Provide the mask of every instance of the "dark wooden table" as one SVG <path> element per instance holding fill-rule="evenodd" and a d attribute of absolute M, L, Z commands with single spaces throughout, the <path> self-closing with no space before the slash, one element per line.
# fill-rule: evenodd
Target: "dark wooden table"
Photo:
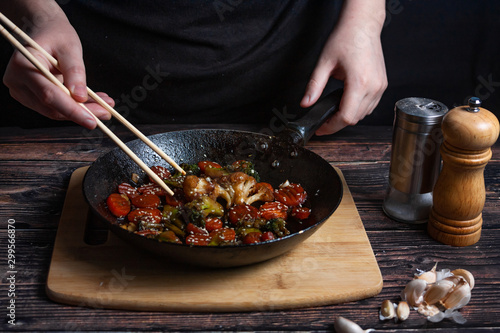
<path fill-rule="evenodd" d="M 428 236 L 424 225 L 407 225 L 390 220 L 382 211 L 382 202 L 385 194 L 390 160 L 392 128 L 355 126 L 330 137 L 314 138 L 307 147 L 341 169 L 354 198 L 384 279 L 384 288 L 378 296 L 350 303 L 286 311 L 239 313 L 183 313 L 133 312 L 71 306 L 55 303 L 48 299 L 45 292 L 45 285 L 58 224 L 70 176 L 75 169 L 89 164 L 114 145 L 98 131 L 90 132 L 77 127 L 23 130 L 18 128 L 2 128 L 0 136 L 0 241 L 2 284 L 0 296 L 2 321 L 1 330 L 36 331 L 100 330 L 213 331 L 332 331 L 335 318 L 340 315 L 354 320 L 365 329 L 373 328 L 381 332 L 469 332 L 500 331 L 500 228 L 498 221 L 500 210 L 499 168 L 500 144 L 494 146 L 493 157 L 485 171 L 487 198 L 483 214 L 484 218 L 483 233 L 479 242 L 473 246 L 456 248 L 438 243 Z M 462 326 L 447 319 L 439 323 L 431 323 L 414 311 L 406 322 L 380 321 L 378 317 L 379 305 L 386 299 L 397 301 L 403 288 L 418 269 L 429 269 L 438 261 L 440 268 L 466 268 L 475 275 L 476 283 L 470 303 L 460 311 L 467 320 Z M 15 327 L 9 324 L 10 281 L 8 274 L 8 224 L 15 219 Z M 176 129 L 172 126 L 147 126 L 140 129 L 148 135 Z M 117 128 L 117 132 L 124 141 L 133 139 L 132 135 Z"/>

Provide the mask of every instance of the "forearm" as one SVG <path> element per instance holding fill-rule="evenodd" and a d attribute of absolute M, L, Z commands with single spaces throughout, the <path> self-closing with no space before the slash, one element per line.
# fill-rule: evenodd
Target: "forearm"
<path fill-rule="evenodd" d="M 385 0 L 344 0 L 344 2 L 340 17 L 337 25 L 339 28 L 344 27 L 362 29 L 363 32 L 370 36 L 379 35 L 383 27 L 386 15 L 385 4 Z"/>
<path fill-rule="evenodd" d="M 64 13 L 56 1 L 52 0 L 11 0 L 7 1 L 0 1 L 0 11 L 22 29 L 28 31 L 42 26 L 46 23 L 56 19 L 65 17 Z"/>

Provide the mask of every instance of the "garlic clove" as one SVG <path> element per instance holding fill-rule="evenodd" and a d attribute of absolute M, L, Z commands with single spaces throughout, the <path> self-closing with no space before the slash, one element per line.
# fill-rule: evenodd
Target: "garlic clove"
<path fill-rule="evenodd" d="M 437 278 L 436 270 L 437 268 L 437 262 L 430 271 L 421 272 L 420 274 L 415 274 L 415 278 L 424 280 L 428 283 L 430 284 L 436 282 Z"/>
<path fill-rule="evenodd" d="M 418 307 L 418 306 L 423 300 L 423 295 L 428 285 L 426 281 L 421 279 L 414 279 L 407 284 L 401 295 L 402 300 L 407 302 L 410 306 L 414 307 Z"/>
<path fill-rule="evenodd" d="M 461 278 L 460 282 L 453 288 L 447 296 L 439 302 L 447 309 L 452 310 L 459 309 L 468 304 L 471 298 L 471 289 L 467 281 L 463 278 Z"/>
<path fill-rule="evenodd" d="M 417 311 L 421 314 L 428 317 L 432 317 L 440 313 L 440 312 L 439 308 L 435 305 L 430 305 L 425 303 L 421 303 L 418 308 Z"/>
<path fill-rule="evenodd" d="M 447 279 L 438 281 L 430 286 L 429 288 L 425 293 L 423 297 L 425 303 L 431 305 L 436 304 L 442 300 L 455 286 L 455 283 Z"/>
<path fill-rule="evenodd" d="M 396 315 L 395 309 L 395 305 L 390 301 L 388 300 L 384 300 L 386 301 L 383 301 L 379 312 L 379 316 L 380 320 L 386 320 L 394 318 Z"/>
<path fill-rule="evenodd" d="M 473 289 L 475 285 L 475 281 L 474 277 L 470 271 L 463 269 L 456 269 L 450 272 L 456 276 L 460 276 L 464 278 L 468 283 L 470 287 L 471 291 Z"/>
<path fill-rule="evenodd" d="M 374 330 L 372 329 L 363 330 L 359 325 L 354 322 L 343 317 L 339 316 L 340 317 L 337 317 L 334 323 L 335 332 L 340 333 L 368 333 Z"/>
<path fill-rule="evenodd" d="M 452 274 L 450 270 L 451 269 L 442 269 L 436 272 L 436 280 L 438 281 L 446 278 L 453 275 Z"/>
<path fill-rule="evenodd" d="M 398 320 L 403 321 L 405 321 L 409 316 L 410 309 L 409 308 L 408 303 L 404 301 L 400 301 L 397 307 L 396 312 L 396 313 Z"/>

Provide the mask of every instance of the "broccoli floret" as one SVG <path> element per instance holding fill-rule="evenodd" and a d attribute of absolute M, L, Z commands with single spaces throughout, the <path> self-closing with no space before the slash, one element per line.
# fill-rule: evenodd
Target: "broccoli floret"
<path fill-rule="evenodd" d="M 290 233 L 286 226 L 286 221 L 282 218 L 274 218 L 270 220 L 269 220 L 263 228 L 263 230 L 270 231 L 272 231 L 276 236 L 281 237 L 291 234 Z"/>
<path fill-rule="evenodd" d="M 180 212 L 178 208 L 169 205 L 165 205 L 162 213 L 164 226 L 168 229 L 174 232 L 177 236 L 184 237 L 185 233 L 184 229 L 186 224 L 182 221 Z"/>
<path fill-rule="evenodd" d="M 228 166 L 228 169 L 233 172 L 242 172 L 256 179 L 257 183 L 258 182 L 260 181 L 260 177 L 257 171 L 256 171 L 253 163 L 249 161 L 245 160 L 240 160 L 235 162 L 230 166 Z"/>
<path fill-rule="evenodd" d="M 191 164 L 183 163 L 179 166 L 186 172 L 187 175 L 199 175 L 200 173 L 200 169 L 198 165 L 196 164 Z"/>
<path fill-rule="evenodd" d="M 186 213 L 189 221 L 198 226 L 205 227 L 205 219 L 209 216 L 222 217 L 224 214 L 224 209 L 221 204 L 214 200 L 208 196 L 203 196 L 190 202 L 185 205 Z"/>
<path fill-rule="evenodd" d="M 179 173 L 175 173 L 175 174 L 168 178 L 163 180 L 166 185 L 170 187 L 181 188 L 183 188 L 183 184 L 186 177 L 186 176 L 183 175 Z"/>

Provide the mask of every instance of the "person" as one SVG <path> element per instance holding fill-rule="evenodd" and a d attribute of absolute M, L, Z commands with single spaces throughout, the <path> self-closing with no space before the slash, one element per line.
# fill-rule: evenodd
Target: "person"
<path fill-rule="evenodd" d="M 355 124 L 373 111 L 387 86 L 387 79 L 380 37 L 385 17 L 385 0 L 312 1 L 294 0 L 272 2 L 227 0 L 188 2 L 162 1 L 70 1 L 20 0 L 0 4 L 0 10 L 20 26 L 27 27 L 32 38 L 59 60 L 60 71 L 55 70 L 46 60 L 41 59 L 61 80 L 71 92 L 71 96 L 66 95 L 37 72 L 19 52 L 14 52 L 5 70 L 3 81 L 13 97 L 24 105 L 51 119 L 72 121 L 89 129 L 96 128 L 96 121 L 76 103 L 84 103 L 100 120 L 110 119 L 109 113 L 87 96 L 86 87 L 89 81 L 103 90 L 118 86 L 110 95 L 103 92 L 97 93 L 113 106 L 118 99 L 124 109 L 128 106 L 129 117 L 139 123 L 156 122 L 218 122 L 250 119 L 261 113 L 269 114 L 279 98 L 263 106 L 260 102 L 280 94 L 284 106 L 291 105 L 307 108 L 317 103 L 330 81 L 343 81 L 344 91 L 338 112 L 322 125 L 316 134 L 321 135 L 334 133 L 347 126 Z M 126 83 L 129 79 L 143 84 Z M 113 77 L 123 71 L 123 76 Z"/>

